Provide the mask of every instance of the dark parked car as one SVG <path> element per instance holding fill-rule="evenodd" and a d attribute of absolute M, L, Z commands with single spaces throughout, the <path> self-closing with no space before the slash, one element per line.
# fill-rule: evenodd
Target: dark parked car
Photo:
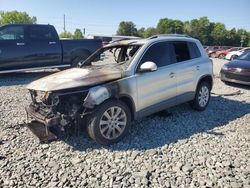
<path fill-rule="evenodd" d="M 98 39 L 64 40 L 60 40 L 56 31 L 54 27 L 50 25 L 26 24 L 13 24 L 0 27 L 0 73 L 16 72 L 21 71 L 32 70 L 42 68 L 61 68 L 65 67 L 76 66 L 80 60 L 84 60 L 90 56 L 94 52 L 102 46 L 102 41 Z"/>
<path fill-rule="evenodd" d="M 225 64 L 222 68 L 220 73 L 221 77 L 221 80 L 225 82 L 231 82 L 243 84 L 248 85 L 250 85 L 250 51 L 244 53 L 236 59 L 232 61 Z"/>

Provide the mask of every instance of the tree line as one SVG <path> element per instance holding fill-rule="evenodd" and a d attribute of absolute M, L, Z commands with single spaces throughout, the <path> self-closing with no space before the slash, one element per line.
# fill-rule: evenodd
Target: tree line
<path fill-rule="evenodd" d="M 250 33 L 244 29 L 238 29 L 234 28 L 230 29 L 226 29 L 225 24 L 218 22 L 212 22 L 206 17 L 201 17 L 201 18 L 183 22 L 184 21 L 174 19 L 164 18 L 160 19 L 155 27 L 151 27 L 145 28 L 143 27 L 138 29 L 135 24 L 131 21 L 124 21 L 120 22 L 117 32 L 117 35 L 136 36 L 146 38 L 158 34 L 186 34 L 198 39 L 205 45 L 214 45 L 237 46 L 250 46 Z"/>

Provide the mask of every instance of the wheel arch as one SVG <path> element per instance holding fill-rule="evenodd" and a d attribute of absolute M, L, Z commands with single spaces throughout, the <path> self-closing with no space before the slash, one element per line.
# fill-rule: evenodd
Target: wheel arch
<path fill-rule="evenodd" d="M 135 107 L 135 105 L 133 100 L 131 96 L 125 95 L 121 95 L 116 98 L 121 101 L 127 105 L 130 110 L 131 114 L 131 119 L 134 120 L 135 118 L 135 110 L 136 112 Z"/>
<path fill-rule="evenodd" d="M 203 82 L 207 82 L 210 86 L 210 92 L 212 90 L 213 84 L 213 77 L 210 75 L 205 75 L 201 77 L 198 82 L 196 88 L 196 92 L 197 90 L 197 89 L 200 83 Z"/>

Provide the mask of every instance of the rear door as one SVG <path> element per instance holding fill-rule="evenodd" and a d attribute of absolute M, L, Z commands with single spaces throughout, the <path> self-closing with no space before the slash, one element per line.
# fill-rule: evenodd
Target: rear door
<path fill-rule="evenodd" d="M 28 27 L 27 37 L 28 39 L 28 46 L 31 53 L 30 56 L 29 61 L 30 67 L 42 67 L 55 66 L 61 64 L 61 45 L 59 41 L 59 39 L 56 32 L 52 26 L 48 25 L 49 26 L 43 25 L 32 25 Z"/>
<path fill-rule="evenodd" d="M 7 25 L 9 26 L 4 26 L 0 28 L 0 71 L 4 71 L 18 69 L 26 68 L 27 67 L 27 63 L 29 56 L 29 51 L 27 47 L 26 41 L 25 26 L 17 25 Z"/>
<path fill-rule="evenodd" d="M 194 92 L 196 88 L 196 80 L 198 73 L 201 68 L 202 63 L 200 52 L 197 46 L 194 42 L 178 41 L 173 41 L 173 45 L 175 50 L 176 68 L 177 86 L 177 101 L 180 103 L 184 101 L 190 100 L 193 98 Z"/>

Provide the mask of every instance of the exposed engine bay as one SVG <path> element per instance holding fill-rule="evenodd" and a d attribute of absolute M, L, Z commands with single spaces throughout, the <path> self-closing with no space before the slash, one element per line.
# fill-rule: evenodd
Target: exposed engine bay
<path fill-rule="evenodd" d="M 105 87 L 98 86 L 87 90 L 73 91 L 60 93 L 54 92 L 46 92 L 31 90 L 29 90 L 31 95 L 32 103 L 26 109 L 28 119 L 30 117 L 32 121 L 27 125 L 32 131 L 40 140 L 41 142 L 56 139 L 58 135 L 63 136 L 68 134 L 73 131 L 78 134 L 81 123 L 84 121 L 84 117 L 92 112 L 93 108 L 100 103 L 110 97 L 110 91 Z M 40 131 L 42 130 L 41 126 L 44 126 L 44 132 Z M 33 129 L 39 129 L 38 132 Z"/>

